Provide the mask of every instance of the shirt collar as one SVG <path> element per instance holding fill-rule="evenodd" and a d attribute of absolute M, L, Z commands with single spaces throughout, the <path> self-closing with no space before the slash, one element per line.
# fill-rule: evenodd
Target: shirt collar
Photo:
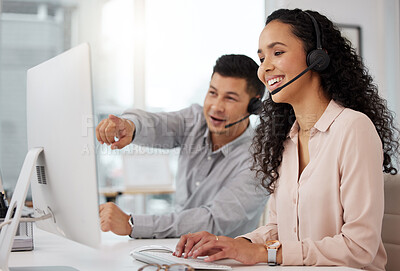
<path fill-rule="evenodd" d="M 203 136 L 203 147 L 205 146 L 209 146 L 211 143 L 211 135 L 209 131 L 208 127 L 206 127 L 205 132 Z"/>
<path fill-rule="evenodd" d="M 316 123 L 314 126 L 317 129 L 322 132 L 326 132 L 335 120 L 341 113 L 345 108 L 337 103 L 333 100 L 331 100 L 322 116 L 320 118 Z"/>
<path fill-rule="evenodd" d="M 321 117 L 319 119 L 310 130 L 311 135 L 315 133 L 316 131 L 317 130 L 321 132 L 326 132 L 335 120 L 341 113 L 345 108 L 337 103 L 333 100 L 331 100 L 328 105 Z M 298 134 L 299 126 L 297 119 L 292 126 L 292 127 L 289 133 L 289 137 L 293 139 Z"/>
<path fill-rule="evenodd" d="M 245 131 L 238 137 L 232 141 L 223 146 L 213 153 L 217 153 L 221 151 L 224 156 L 227 156 L 230 151 L 231 150 L 242 143 L 244 141 L 248 141 L 249 138 L 253 138 L 254 134 L 254 130 L 250 124 L 249 124 Z M 203 136 L 203 146 L 209 148 L 211 151 L 212 149 L 211 134 L 208 128 L 208 126 Z"/>

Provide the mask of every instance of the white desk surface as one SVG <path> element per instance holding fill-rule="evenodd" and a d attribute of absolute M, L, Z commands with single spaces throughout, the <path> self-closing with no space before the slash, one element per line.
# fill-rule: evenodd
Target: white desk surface
<path fill-rule="evenodd" d="M 179 239 L 131 239 L 127 237 L 118 236 L 111 233 L 102 233 L 102 246 L 98 249 L 94 249 L 46 232 L 35 228 L 34 231 L 34 243 L 35 247 L 33 251 L 23 252 L 11 252 L 9 260 L 9 267 L 38 266 L 70 266 L 82 271 L 103 271 L 136 270 L 145 264 L 134 260 L 130 257 L 129 252 L 135 248 L 140 246 L 154 244 L 165 245 L 174 248 Z M 334 271 L 352 271 L 358 270 L 346 267 L 325 267 L 285 266 L 270 267 L 265 264 L 261 264 L 253 266 L 246 266 L 232 260 L 223 260 L 218 263 L 231 265 L 234 270 L 268 270 L 313 271 L 319 270 Z"/>

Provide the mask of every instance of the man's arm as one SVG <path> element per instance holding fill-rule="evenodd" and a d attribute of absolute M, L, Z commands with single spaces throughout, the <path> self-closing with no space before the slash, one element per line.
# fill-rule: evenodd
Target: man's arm
<path fill-rule="evenodd" d="M 173 213 L 162 215 L 133 215 L 135 227 L 133 233 L 133 237 L 138 238 L 155 238 L 178 237 L 189 232 L 208 231 L 217 235 L 222 235 L 235 236 L 255 229 L 266 202 L 267 198 L 266 191 L 259 186 L 256 180 L 249 170 L 245 170 L 240 173 L 224 187 L 220 191 L 216 196 L 213 201 L 206 205 L 200 206 L 196 208 L 188 209 L 178 213 Z M 250 220 L 254 222 L 251 229 L 248 225 Z"/>
<path fill-rule="evenodd" d="M 134 125 L 136 129 L 134 143 L 139 145 L 157 148 L 166 148 L 166 149 L 178 147 L 182 144 L 183 140 L 190 134 L 190 130 L 199 122 L 202 116 L 202 107 L 196 104 L 179 111 L 172 112 L 152 113 L 134 109 L 125 111 L 121 118 L 131 121 Z"/>
<path fill-rule="evenodd" d="M 152 113 L 141 110 L 133 109 L 125 111 L 121 118 L 111 115 L 108 118 L 101 121 L 96 128 L 96 136 L 98 141 L 102 144 L 104 143 L 111 146 L 111 149 L 121 149 L 128 145 L 135 139 L 135 143 L 140 145 L 158 148 L 172 148 L 180 146 L 184 138 L 189 134 L 189 130 L 199 121 L 202 115 L 202 107 L 198 105 L 192 105 L 191 107 L 178 111 L 165 113 Z"/>

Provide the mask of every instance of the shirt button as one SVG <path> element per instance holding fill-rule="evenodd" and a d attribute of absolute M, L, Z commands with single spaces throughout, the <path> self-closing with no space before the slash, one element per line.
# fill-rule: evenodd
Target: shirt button
<path fill-rule="evenodd" d="M 208 155 L 207 160 L 211 160 L 212 158 L 213 157 L 209 156 Z"/>
<path fill-rule="evenodd" d="M 201 185 L 199 184 L 201 183 L 197 181 L 195 184 L 197 186 Z"/>
<path fill-rule="evenodd" d="M 296 204 L 296 198 L 293 198 L 293 203 Z"/>
<path fill-rule="evenodd" d="M 294 229 L 293 229 L 296 234 L 297 230 L 295 226 Z"/>

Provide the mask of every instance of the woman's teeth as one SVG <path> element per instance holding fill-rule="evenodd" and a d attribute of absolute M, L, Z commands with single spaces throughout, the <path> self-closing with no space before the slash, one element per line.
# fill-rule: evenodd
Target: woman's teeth
<path fill-rule="evenodd" d="M 267 81 L 268 85 L 271 86 L 274 84 L 283 80 L 283 77 L 276 77 Z"/>

